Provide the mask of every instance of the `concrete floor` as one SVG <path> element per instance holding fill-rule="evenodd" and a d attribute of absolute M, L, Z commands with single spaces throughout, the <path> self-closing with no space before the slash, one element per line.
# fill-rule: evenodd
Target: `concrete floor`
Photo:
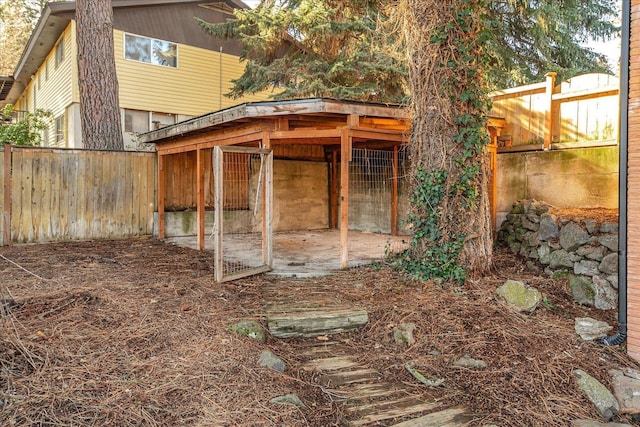
<path fill-rule="evenodd" d="M 326 275 L 340 268 L 340 231 L 335 229 L 316 230 L 275 233 L 273 245 L 273 269 L 269 274 L 279 275 L 291 277 L 312 277 Z M 349 231 L 349 267 L 368 264 L 384 257 L 387 248 L 396 251 L 403 249 L 411 238 L 407 236 L 392 236 L 383 234 Z M 260 263 L 261 257 L 261 244 L 259 236 L 251 234 L 226 235 L 223 250 L 225 261 L 238 262 L 248 265 L 256 265 Z M 184 237 L 175 237 L 164 239 L 169 243 L 181 246 L 196 248 L 196 239 L 194 235 Z M 210 235 L 205 237 L 205 250 L 213 250 L 213 239 Z"/>

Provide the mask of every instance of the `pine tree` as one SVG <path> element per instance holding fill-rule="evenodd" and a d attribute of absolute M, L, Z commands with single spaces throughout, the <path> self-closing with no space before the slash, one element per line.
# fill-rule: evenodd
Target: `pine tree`
<path fill-rule="evenodd" d="M 394 49 L 393 36 L 379 31 L 379 14 L 376 0 L 265 0 L 254 10 L 241 10 L 236 12 L 236 19 L 222 24 L 209 24 L 199 19 L 200 25 L 213 36 L 227 38 L 239 38 L 244 45 L 243 59 L 247 60 L 245 73 L 235 81 L 230 96 L 239 97 L 244 94 L 273 89 L 274 99 L 286 99 L 306 97 L 325 97 L 383 102 L 402 102 L 406 100 L 406 66 Z"/>
<path fill-rule="evenodd" d="M 616 23 L 620 14 L 620 0 L 500 0 L 493 0 L 488 2 L 491 36 L 488 40 L 485 51 L 489 59 L 487 66 L 489 81 L 493 89 L 503 88 L 544 81 L 544 75 L 549 72 L 556 72 L 560 81 L 582 73 L 611 71 L 604 56 L 584 46 L 587 41 L 594 40 L 605 41 L 619 35 L 620 28 Z"/>
<path fill-rule="evenodd" d="M 4 76 L 12 74 L 26 45 L 32 30 L 36 24 L 46 0 L 0 0 L 0 75 Z"/>
<path fill-rule="evenodd" d="M 405 48 L 398 40 L 397 20 L 388 18 L 400 9 L 396 0 L 263 0 L 256 9 L 236 11 L 236 19 L 222 24 L 211 24 L 198 20 L 202 27 L 214 36 L 240 39 L 244 46 L 245 72 L 235 83 L 230 95 L 234 97 L 274 88 L 274 99 L 284 99 L 319 96 L 389 102 L 404 102 L 408 99 L 407 66 L 403 56 Z M 556 71 L 559 79 L 567 79 L 583 72 L 611 72 L 604 56 L 585 47 L 584 43 L 592 39 L 607 40 L 619 34 L 619 28 L 615 23 L 619 13 L 619 0 L 489 0 L 483 8 L 489 37 L 484 52 L 488 59 L 487 70 L 488 88 L 496 89 L 543 81 L 545 73 Z"/>
<path fill-rule="evenodd" d="M 111 0 L 77 0 L 76 8 L 79 88 L 80 98 L 80 114 L 83 144 L 85 148 L 123 150 L 124 146 L 119 105 L 119 89 L 115 66 L 113 32 L 113 13 Z"/>

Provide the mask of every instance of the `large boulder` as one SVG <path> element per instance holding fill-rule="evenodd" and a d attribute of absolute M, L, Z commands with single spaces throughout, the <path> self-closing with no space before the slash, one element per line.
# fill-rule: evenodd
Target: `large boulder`
<path fill-rule="evenodd" d="M 637 421 L 640 421 L 640 371 L 632 368 L 625 368 L 622 370 L 611 370 L 610 373 L 612 376 L 612 384 L 615 396 L 623 409 L 636 414 L 634 417 Z"/>
<path fill-rule="evenodd" d="M 580 304 L 593 306 L 595 297 L 595 290 L 594 290 L 591 282 L 588 277 L 571 275 L 569 277 L 569 288 L 573 297 L 574 301 Z"/>
<path fill-rule="evenodd" d="M 510 306 L 519 312 L 532 312 L 542 300 L 542 295 L 537 289 L 527 287 L 522 281 L 508 280 L 501 286 L 497 290 L 498 295 L 505 299 Z"/>
<path fill-rule="evenodd" d="M 597 410 L 604 419 L 608 421 L 619 412 L 620 408 L 619 404 L 614 395 L 600 382 L 582 370 L 575 370 L 574 373 L 578 387 L 589 399 L 593 403 Z"/>
<path fill-rule="evenodd" d="M 590 341 L 598 339 L 604 337 L 613 327 L 608 324 L 608 323 L 591 318 L 587 317 L 583 318 L 575 318 L 575 331 L 582 339 L 586 341 Z"/>
<path fill-rule="evenodd" d="M 569 252 L 574 251 L 579 247 L 584 244 L 588 242 L 590 237 L 589 233 L 577 224 L 571 221 L 561 228 L 559 239 L 559 242 L 562 248 Z"/>

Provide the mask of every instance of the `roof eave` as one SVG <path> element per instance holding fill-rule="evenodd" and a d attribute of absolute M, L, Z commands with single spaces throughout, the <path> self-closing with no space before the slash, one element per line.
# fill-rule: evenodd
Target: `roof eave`
<path fill-rule="evenodd" d="M 198 117 L 173 125 L 139 135 L 138 140 L 143 143 L 161 143 L 191 133 L 204 131 L 226 123 L 249 118 L 264 118 L 295 114 L 331 113 L 338 114 L 355 114 L 363 116 L 377 116 L 398 119 L 408 119 L 409 115 L 408 110 L 400 105 L 378 104 L 355 101 L 348 101 L 325 98 L 310 98 L 297 100 L 279 101 L 268 101 L 245 103 Z"/>

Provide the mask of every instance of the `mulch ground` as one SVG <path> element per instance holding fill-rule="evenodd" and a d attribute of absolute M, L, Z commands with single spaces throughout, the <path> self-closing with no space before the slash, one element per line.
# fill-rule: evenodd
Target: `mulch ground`
<path fill-rule="evenodd" d="M 270 336 L 264 344 L 226 331 L 231 324 L 251 317 L 264 324 L 265 291 L 273 281 L 290 282 L 292 287 L 326 285 L 335 287 L 335 298 L 368 308 L 371 319 L 366 327 L 342 337 L 352 346 L 354 357 L 382 372 L 387 380 L 401 381 L 415 388 L 423 387 L 403 368 L 407 362 L 428 377 L 443 378 L 446 386 L 430 391 L 448 406 L 462 405 L 480 416 L 475 425 L 526 426 L 566 426 L 575 418 L 599 418 L 592 404 L 576 388 L 573 370 L 582 369 L 610 387 L 609 368 L 639 367 L 625 355 L 625 350 L 582 341 L 574 332 L 575 317 L 592 317 L 616 325 L 616 314 L 574 304 L 565 282 L 529 273 L 521 260 L 504 253 L 495 253 L 495 272 L 460 287 L 413 281 L 383 266 L 352 269 L 328 277 L 308 279 L 282 279 L 264 275 L 220 285 L 214 283 L 212 254 L 174 246 L 149 238 L 108 241 L 94 241 L 0 247 L 0 298 L 3 302 L 0 318 L 0 425 L 102 425 L 297 426 L 340 426 L 340 403 L 316 384 L 312 374 L 302 370 L 296 352 L 297 340 L 279 340 Z M 511 312 L 495 295 L 495 289 L 507 279 L 525 280 L 545 294 L 545 303 L 529 316 Z M 401 348 L 392 341 L 393 327 L 404 321 L 416 323 L 416 344 Z M 284 375 L 258 367 L 259 353 L 268 347 L 289 365 Z M 465 355 L 486 361 L 489 368 L 476 370 L 451 367 L 452 362 Z M 296 392 L 308 408 L 271 404 L 272 397 Z M 615 421 L 633 423 L 629 415 L 618 415 Z"/>

